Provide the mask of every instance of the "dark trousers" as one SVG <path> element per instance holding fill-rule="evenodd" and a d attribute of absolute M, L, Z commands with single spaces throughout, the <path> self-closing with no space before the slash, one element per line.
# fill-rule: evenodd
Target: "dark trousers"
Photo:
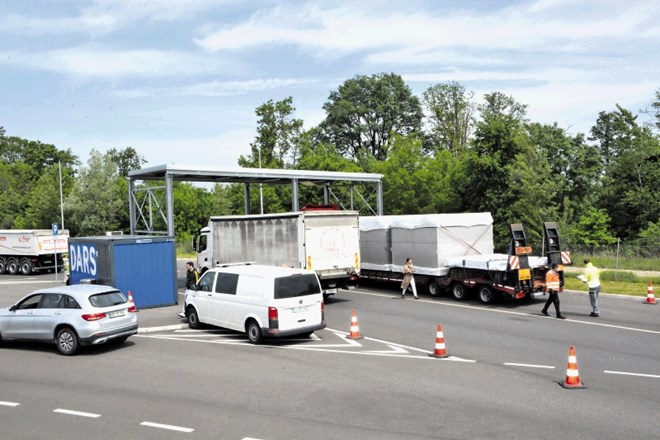
<path fill-rule="evenodd" d="M 560 304 L 559 297 L 557 292 L 553 290 L 549 290 L 549 296 L 544 306 L 543 311 L 543 312 L 547 312 L 548 308 L 549 308 L 550 304 L 554 304 L 555 310 L 556 310 L 556 314 L 558 317 L 561 313 L 560 312 Z"/>

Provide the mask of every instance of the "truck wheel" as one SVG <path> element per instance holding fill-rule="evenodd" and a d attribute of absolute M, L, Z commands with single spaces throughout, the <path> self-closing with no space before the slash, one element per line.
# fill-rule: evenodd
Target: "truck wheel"
<path fill-rule="evenodd" d="M 439 285 L 435 280 L 431 280 L 428 285 L 428 293 L 432 296 L 439 296 L 441 292 L 441 289 Z"/>
<path fill-rule="evenodd" d="M 246 331 L 250 342 L 254 344 L 259 344 L 263 341 L 263 336 L 260 328 L 256 321 L 250 320 L 247 324 Z"/>
<path fill-rule="evenodd" d="M 21 274 L 26 275 L 26 276 L 31 274 L 32 272 L 32 264 L 30 260 L 26 258 L 24 258 L 20 260 L 19 269 L 21 273 Z"/>
<path fill-rule="evenodd" d="M 4 273 L 6 269 L 7 263 L 6 259 L 4 257 L 0 257 L 0 274 L 2 274 Z"/>
<path fill-rule="evenodd" d="M 494 291 L 489 286 L 481 285 L 483 286 L 479 286 L 478 295 L 479 295 L 479 299 L 482 303 L 486 304 L 490 304 L 496 301 L 496 295 Z"/>
<path fill-rule="evenodd" d="M 18 273 L 19 267 L 18 260 L 15 258 L 10 258 L 7 263 L 7 272 L 12 275 L 16 275 Z"/>
<path fill-rule="evenodd" d="M 451 289 L 453 297 L 457 300 L 461 301 L 466 299 L 467 295 L 467 289 L 465 285 L 459 282 L 452 284 L 452 289 Z"/>

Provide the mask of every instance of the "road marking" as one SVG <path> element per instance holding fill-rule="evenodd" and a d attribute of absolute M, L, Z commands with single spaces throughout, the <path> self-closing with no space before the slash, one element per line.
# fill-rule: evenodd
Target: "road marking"
<path fill-rule="evenodd" d="M 170 430 L 189 433 L 194 431 L 194 429 L 190 428 L 183 427 L 171 425 L 162 424 L 150 422 L 143 422 L 139 425 L 157 428 Z"/>
<path fill-rule="evenodd" d="M 497 313 L 528 317 L 533 317 L 545 319 L 546 317 L 539 314 L 524 312 L 518 312 L 507 310 L 496 309 L 471 305 L 446 302 L 442 302 L 435 300 L 424 299 L 417 302 L 424 302 L 444 306 L 479 310 Z M 649 330 L 640 328 L 636 328 L 589 321 L 584 321 L 577 319 L 570 319 L 570 318 L 563 321 L 603 327 L 645 333 L 655 334 L 660 335 L 660 331 Z M 392 295 L 369 292 L 357 290 L 352 290 L 351 292 L 359 294 L 388 298 L 392 298 Z"/>
<path fill-rule="evenodd" d="M 97 418 L 101 416 L 100 414 L 89 413 L 85 412 L 76 411 L 63 409 L 56 409 L 52 412 L 58 413 L 77 416 L 92 418 Z"/>
<path fill-rule="evenodd" d="M 0 401 L 0 406 L 4 406 L 15 407 L 20 405 L 20 403 L 10 402 L 4 401 Z"/>
<path fill-rule="evenodd" d="M 552 369 L 556 368 L 554 366 L 540 365 L 531 364 L 515 363 L 504 363 L 504 365 L 511 366 L 527 367 L 532 368 L 539 368 Z"/>
<path fill-rule="evenodd" d="M 32 284 L 61 284 L 65 282 L 65 280 L 63 279 L 58 281 L 52 280 L 31 280 L 27 279 L 29 280 L 13 281 L 2 281 L 1 280 L 0 285 L 9 285 Z"/>
<path fill-rule="evenodd" d="M 632 376 L 642 377 L 655 378 L 660 378 L 660 375 L 643 374 L 639 373 L 624 372 L 614 371 L 605 370 L 604 373 L 609 374 L 623 375 Z"/>

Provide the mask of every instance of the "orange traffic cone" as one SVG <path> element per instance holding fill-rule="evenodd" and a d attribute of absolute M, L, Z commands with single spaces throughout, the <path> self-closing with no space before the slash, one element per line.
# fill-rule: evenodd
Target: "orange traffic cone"
<path fill-rule="evenodd" d="M 558 382 L 563 387 L 569 389 L 582 389 L 587 387 L 580 380 L 577 362 L 574 347 L 570 346 L 568 361 L 566 377 L 564 382 Z"/>
<path fill-rule="evenodd" d="M 657 304 L 654 294 L 654 289 L 653 282 L 649 280 L 647 290 L 647 297 L 645 302 L 643 303 L 648 304 L 653 304 L 653 305 Z"/>
<path fill-rule="evenodd" d="M 429 355 L 432 357 L 441 358 L 449 357 L 447 356 L 444 338 L 443 333 L 443 329 L 441 324 L 438 324 L 437 329 L 436 339 L 434 353 Z"/>
<path fill-rule="evenodd" d="M 363 338 L 360 333 L 357 317 L 357 313 L 355 309 L 353 309 L 352 312 L 351 325 L 350 330 L 350 334 L 346 337 L 349 339 L 361 339 Z"/>
<path fill-rule="evenodd" d="M 131 312 L 136 312 L 137 310 L 131 291 L 129 289 L 128 294 L 128 298 L 129 306 L 128 311 Z"/>

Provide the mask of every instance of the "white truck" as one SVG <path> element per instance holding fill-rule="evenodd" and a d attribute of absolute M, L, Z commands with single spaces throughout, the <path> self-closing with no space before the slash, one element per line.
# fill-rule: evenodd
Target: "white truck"
<path fill-rule="evenodd" d="M 0 230 L 0 274 L 7 273 L 14 275 L 20 273 L 25 275 L 44 270 L 64 270 L 63 256 L 68 252 L 68 242 L 69 234 L 68 230 L 60 230 L 57 235 L 53 235 L 53 231 L 49 229 L 38 229 L 34 230 Z"/>
<path fill-rule="evenodd" d="M 360 222 L 361 258 L 361 279 L 401 283 L 403 265 L 407 257 L 412 258 L 415 266 L 415 280 L 434 296 L 446 290 L 456 299 L 463 300 L 473 291 L 477 292 L 480 302 L 491 303 L 500 297 L 519 299 L 544 295 L 544 277 L 548 267 L 548 261 L 560 263 L 560 276 L 563 284 L 563 264 L 570 264 L 570 258 L 567 252 L 560 252 L 558 231 L 555 223 L 545 223 L 546 237 L 546 257 L 531 256 L 532 251 L 527 242 L 522 225 L 511 224 L 512 238 L 508 254 L 494 253 L 492 218 L 491 213 L 476 213 L 361 217 Z"/>
<path fill-rule="evenodd" d="M 249 262 L 266 265 L 308 269 L 316 272 L 320 280 L 323 292 L 326 297 L 355 282 L 359 274 L 360 253 L 358 212 L 352 211 L 325 210 L 305 210 L 297 212 L 274 214 L 211 217 L 207 227 L 200 229 L 200 235 L 193 238 L 193 249 L 197 251 L 197 266 L 201 273 L 211 268 L 228 264 Z"/>

